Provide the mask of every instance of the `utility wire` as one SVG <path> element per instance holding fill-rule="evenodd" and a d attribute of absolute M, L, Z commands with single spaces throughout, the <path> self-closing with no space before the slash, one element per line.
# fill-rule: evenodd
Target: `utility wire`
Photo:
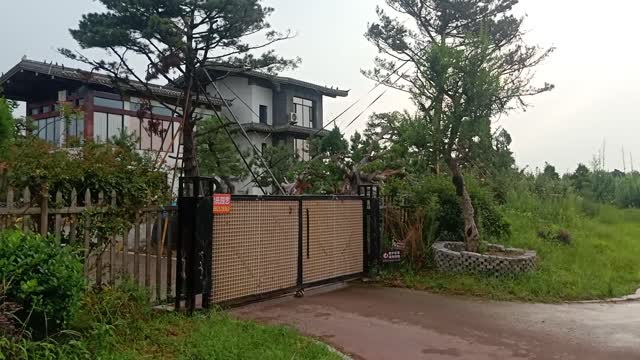
<path fill-rule="evenodd" d="M 386 94 L 388 90 L 386 90 L 377 97 L 360 113 L 352 120 L 348 124 L 345 129 L 349 127 L 369 109 L 381 98 Z M 382 84 L 391 78 L 395 74 L 405 66 L 410 61 L 405 61 L 383 80 L 377 83 L 367 94 L 368 95 L 371 93 Z M 323 130 L 330 124 L 334 122 L 345 113 L 363 99 L 363 96 L 355 102 L 342 112 L 330 122 L 310 136 L 310 138 L 315 136 Z M 394 85 L 400 81 L 403 77 L 409 70 L 407 70 L 395 80 L 392 84 Z M 275 166 L 288 158 L 284 157 L 279 159 L 272 164 Z M 265 172 L 262 172 L 259 176 L 263 176 Z"/>
<path fill-rule="evenodd" d="M 264 188 L 263 188 L 258 180 L 258 176 L 254 173 L 250 165 L 242 153 L 238 145 L 234 139 L 232 135 L 226 126 L 222 126 L 227 136 L 228 136 L 237 152 L 241 158 L 243 162 L 252 176 L 257 185 L 265 196 L 267 194 Z M 224 121 L 224 119 L 216 109 L 207 92 L 205 88 L 200 84 L 200 88 L 210 106 L 213 110 L 216 117 Z M 220 95 L 224 102 L 226 107 L 228 105 L 225 99 Z"/>
<path fill-rule="evenodd" d="M 388 92 L 388 89 L 386 89 L 378 96 L 363 110 L 352 120 L 342 129 L 345 130 L 348 128 L 367 111 Z M 401 79 L 405 76 L 408 71 L 406 71 L 396 79 L 391 85 L 394 85 L 398 83 L 400 79 Z"/>
<path fill-rule="evenodd" d="M 268 172 L 270 176 L 282 194 L 286 194 L 284 190 L 278 181 L 275 177 L 273 173 L 266 163 L 260 151 L 256 147 L 251 140 L 246 131 L 242 125 L 229 105 L 227 101 L 222 95 L 218 87 L 215 83 L 211 77 L 208 70 L 205 69 L 205 73 L 214 88 L 231 114 L 234 121 L 239 127 L 243 136 L 246 139 L 261 163 Z M 257 178 L 253 179 L 257 181 Z M 249 170 L 253 173 L 251 169 Z"/>
<path fill-rule="evenodd" d="M 363 96 L 359 98 L 329 122 L 312 134 L 310 138 L 314 137 L 324 130 L 330 125 L 336 121 L 351 109 L 374 91 L 381 85 L 387 81 L 405 66 L 409 63 L 409 61 L 405 61 L 392 71 L 386 78 L 381 81 L 379 81 Z M 246 107 L 255 115 L 259 117 L 255 110 L 250 106 L 229 86 L 224 82 L 221 83 Z M 272 178 L 284 195 L 284 191 L 266 163 L 260 154 L 260 159 L 266 170 L 257 175 L 260 177 L 269 172 Z M 388 92 L 386 90 L 381 94 L 350 122 L 345 128 L 346 129 L 351 125 L 359 118 L 384 95 Z M 273 167 L 277 165 L 288 158 L 288 156 L 284 156 L 273 163 Z M 223 100 L 229 109 L 230 109 L 220 92 L 218 88 L 214 85 L 219 95 Z M 208 71 L 205 71 L 209 79 L 213 85 L 213 81 Z M 257 150 L 249 138 L 247 138 L 250 144 L 257 153 Z M 402 75 L 392 84 L 396 84 L 406 72 Z M 234 113 L 230 110 L 231 114 L 235 117 Z M 244 129 L 240 126 L 244 133 Z M 266 140 L 270 135 L 265 138 Z"/>
<path fill-rule="evenodd" d="M 332 120 L 325 125 L 318 131 L 312 136 L 314 136 L 331 124 L 334 123 L 342 116 L 356 105 L 361 101 L 367 96 L 371 94 L 374 91 L 381 85 L 387 81 L 405 66 L 409 63 L 409 61 L 405 61 L 390 73 L 386 78 L 381 81 L 379 81 L 368 91 L 366 95 L 362 96 L 349 106 L 337 116 Z M 397 83 L 399 79 L 394 82 L 394 84 Z"/>

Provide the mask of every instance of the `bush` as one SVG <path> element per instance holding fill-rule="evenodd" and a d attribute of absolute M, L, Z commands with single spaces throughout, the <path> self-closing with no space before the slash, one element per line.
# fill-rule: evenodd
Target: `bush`
<path fill-rule="evenodd" d="M 425 216 L 432 217 L 425 220 L 425 224 L 434 224 L 437 228 L 435 232 L 439 241 L 464 241 L 464 222 L 462 214 L 461 198 L 457 195 L 450 178 L 442 176 L 438 177 L 423 177 L 410 185 L 397 189 L 391 188 L 404 203 L 409 206 L 423 209 Z M 500 210 L 494 195 L 487 187 L 482 185 L 472 176 L 466 176 L 465 181 L 476 212 L 476 220 L 481 233 L 481 237 L 486 240 L 501 239 L 510 236 L 510 227 Z M 429 233 L 429 229 L 425 229 L 424 233 Z"/>
<path fill-rule="evenodd" d="M 98 290 L 87 292 L 82 303 L 82 307 L 73 325 L 75 330 L 80 330 L 84 327 L 92 326 L 96 324 L 111 326 L 119 325 L 124 321 L 134 321 L 142 319 L 149 316 L 152 309 L 148 290 L 137 286 L 131 279 L 123 279 L 122 282 L 110 287 L 104 287 Z"/>
<path fill-rule="evenodd" d="M 640 176 L 636 175 L 630 175 L 619 179 L 616 187 L 615 196 L 616 204 L 621 207 L 626 208 L 640 208 Z"/>
<path fill-rule="evenodd" d="M 7 301 L 14 302 L 22 309 L 15 314 L 38 337 L 60 330 L 74 315 L 79 307 L 85 285 L 82 262 L 70 248 L 61 246 L 51 239 L 31 234 L 25 234 L 19 231 L 0 232 L 0 281 L 10 284 L 4 290 Z"/>

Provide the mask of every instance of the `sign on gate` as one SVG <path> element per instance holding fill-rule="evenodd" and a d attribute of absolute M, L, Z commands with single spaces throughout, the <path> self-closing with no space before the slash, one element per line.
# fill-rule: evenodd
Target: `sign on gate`
<path fill-rule="evenodd" d="M 401 260 L 401 250 L 397 249 L 389 251 L 383 253 L 382 258 L 383 262 L 385 263 L 389 263 L 400 262 Z"/>
<path fill-rule="evenodd" d="M 213 199 L 213 215 L 227 214 L 231 213 L 231 194 L 214 194 Z"/>

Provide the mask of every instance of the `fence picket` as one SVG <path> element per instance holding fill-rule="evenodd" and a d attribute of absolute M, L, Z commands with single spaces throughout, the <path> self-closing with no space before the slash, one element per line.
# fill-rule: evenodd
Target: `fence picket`
<path fill-rule="evenodd" d="M 116 255 L 116 245 L 117 239 L 115 234 L 111 237 L 110 244 L 109 266 L 110 284 L 114 284 L 115 282 Z M 114 189 L 111 194 L 111 206 L 113 207 L 117 206 L 116 193 Z"/>
<path fill-rule="evenodd" d="M 69 228 L 69 240 L 71 244 L 75 244 L 76 242 L 76 234 L 77 228 L 76 219 L 77 219 L 75 215 L 70 215 L 69 220 L 70 223 Z M 76 190 L 75 187 L 72 190 L 71 194 L 71 198 L 70 211 L 71 209 L 75 210 L 77 207 L 77 197 L 78 195 Z"/>
<path fill-rule="evenodd" d="M 23 192 L 23 208 L 26 209 L 30 207 L 31 197 L 30 189 L 26 186 Z M 30 215 L 29 215 L 24 214 L 22 220 L 23 218 L 23 231 L 26 233 L 30 232 L 30 219 L 31 221 Z"/>
<path fill-rule="evenodd" d="M 151 252 L 150 247 L 152 231 L 152 216 L 150 212 L 146 212 L 145 245 L 146 250 L 145 259 L 145 287 L 148 288 L 150 287 L 150 260 Z"/>
<path fill-rule="evenodd" d="M 97 239 L 98 241 L 97 245 L 96 264 L 96 282 L 99 287 L 101 287 L 103 283 L 102 281 L 103 269 L 103 260 L 104 244 L 99 243 L 104 239 Z M 104 194 L 101 190 L 98 194 L 98 207 L 101 207 L 104 203 Z"/>
<path fill-rule="evenodd" d="M 39 228 L 41 236 L 46 236 L 48 232 L 49 198 L 49 193 L 48 188 L 45 184 L 42 189 L 41 193 L 40 220 Z"/>
<path fill-rule="evenodd" d="M 61 239 L 62 225 L 62 215 L 58 212 L 56 212 L 55 216 L 54 235 L 56 238 Z M 63 196 L 61 192 L 57 190 L 56 197 L 56 206 L 61 206 L 63 202 Z"/>
<path fill-rule="evenodd" d="M 172 298 L 172 270 L 173 266 L 172 261 L 172 253 L 171 238 L 170 234 L 172 234 L 172 225 L 169 221 L 166 233 L 166 248 L 167 268 L 166 272 L 167 292 L 167 298 Z M 169 220 L 169 212 L 167 212 L 167 221 Z"/>
<path fill-rule="evenodd" d="M 161 272 L 162 268 L 162 248 L 161 239 L 163 234 L 162 229 L 162 219 L 161 212 L 158 212 L 156 222 L 156 301 L 159 301 L 161 298 L 161 282 L 162 274 Z"/>
<path fill-rule="evenodd" d="M 131 229 L 129 228 L 123 232 L 122 237 L 122 268 L 123 274 L 131 274 L 129 273 L 128 258 L 128 240 L 129 234 Z"/>
<path fill-rule="evenodd" d="M 15 220 L 13 216 L 11 215 L 13 208 L 14 210 L 15 203 L 14 205 L 15 199 L 14 191 L 13 187 L 9 186 L 7 192 L 7 211 L 8 209 L 7 221 L 9 226 L 12 227 L 15 225 Z"/>
<path fill-rule="evenodd" d="M 134 275 L 136 284 L 140 285 L 141 281 L 140 280 L 140 261 L 139 256 L 140 250 L 140 239 L 141 235 L 140 228 L 141 224 L 140 223 L 140 218 L 139 214 L 136 214 L 134 229 Z"/>
<path fill-rule="evenodd" d="M 84 237 L 85 259 L 85 275 L 89 277 L 90 251 L 90 236 L 89 227 L 91 226 L 89 218 L 87 219 L 84 225 L 85 229 L 84 230 Z M 88 188 L 85 193 L 85 201 L 84 205 L 85 209 L 90 209 L 92 206 L 91 192 Z"/>

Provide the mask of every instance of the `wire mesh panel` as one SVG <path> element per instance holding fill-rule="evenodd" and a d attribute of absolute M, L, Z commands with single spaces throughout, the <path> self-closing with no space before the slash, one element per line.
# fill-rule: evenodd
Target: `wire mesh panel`
<path fill-rule="evenodd" d="M 303 280 L 305 284 L 344 276 L 357 274 L 363 272 L 363 205 L 362 200 L 303 200 Z"/>
<path fill-rule="evenodd" d="M 213 302 L 216 303 L 296 287 L 298 257 L 299 201 L 234 200 L 232 204 L 232 213 L 214 216 L 213 267 Z"/>

